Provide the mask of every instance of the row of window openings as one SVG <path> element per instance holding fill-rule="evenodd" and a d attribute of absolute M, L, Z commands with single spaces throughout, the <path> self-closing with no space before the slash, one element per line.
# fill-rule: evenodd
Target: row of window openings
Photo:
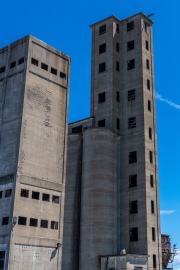
<path fill-rule="evenodd" d="M 130 51 L 135 49 L 135 44 L 134 40 L 127 42 L 127 51 Z M 102 43 L 104 44 L 99 45 L 99 54 L 105 53 L 106 51 L 106 43 Z M 146 50 L 149 50 L 149 44 L 148 40 L 146 40 L 145 45 Z M 120 46 L 119 48 L 119 42 L 116 42 L 116 51 L 119 52 L 120 48 L 119 50 Z"/>
<path fill-rule="evenodd" d="M 138 201 L 136 200 L 134 201 L 130 201 L 129 204 L 129 214 L 134 214 L 138 213 Z M 154 210 L 154 202 L 155 201 L 151 200 L 151 213 L 154 214 L 155 213 Z M 155 237 L 154 240 L 155 242 Z"/>
<path fill-rule="evenodd" d="M 30 218 L 29 222 L 29 226 L 36 227 L 38 227 L 38 219 L 32 218 Z M 27 218 L 25 217 L 20 217 L 22 216 L 18 217 L 18 224 L 21 225 L 27 225 Z M 40 223 L 40 227 L 44 228 L 48 228 L 48 220 L 41 220 Z M 2 222 L 2 226 L 10 224 L 9 223 L 9 216 L 5 217 L 3 217 Z M 58 230 L 58 222 L 56 221 L 51 221 L 51 229 L 55 229 Z"/>
<path fill-rule="evenodd" d="M 0 194 L 0 199 L 4 197 L 6 198 L 7 197 L 11 197 L 12 191 L 12 189 L 7 189 L 7 191 L 6 189 L 4 193 L 1 189 Z"/>
<path fill-rule="evenodd" d="M 135 175 L 129 175 L 129 188 L 132 188 L 137 187 L 137 174 L 133 174 Z M 153 188 L 154 186 L 154 179 L 153 175 L 150 175 L 150 187 Z"/>
<path fill-rule="evenodd" d="M 136 163 L 137 161 L 137 151 L 132 151 L 134 152 L 129 152 L 129 164 Z M 153 161 L 153 152 L 151 151 L 149 151 L 149 161 L 152 165 Z"/>
<path fill-rule="evenodd" d="M 21 191 L 20 196 L 22 197 L 29 198 L 29 190 L 23 189 L 21 189 Z M 32 193 L 31 198 L 33 199 L 40 200 L 40 192 L 32 191 Z M 42 201 L 50 202 L 50 194 L 42 193 Z M 52 195 L 52 202 L 55 203 L 59 204 L 60 200 L 60 197 L 55 195 Z"/>
<path fill-rule="evenodd" d="M 105 34 L 106 32 L 106 24 L 105 24 L 99 27 L 99 35 Z M 119 24 L 116 23 L 116 33 L 119 33 Z"/>
<path fill-rule="evenodd" d="M 138 228 L 136 227 L 132 228 L 129 229 L 130 242 L 138 241 Z M 152 241 L 156 241 L 155 229 L 156 228 L 152 227 Z"/>
<path fill-rule="evenodd" d="M 37 59 L 31 58 L 31 63 L 36 66 L 40 65 L 39 64 L 39 61 Z M 48 71 L 48 65 L 44 63 L 41 63 L 41 69 L 46 70 L 44 71 Z M 56 69 L 52 67 L 51 68 L 50 72 L 55 75 L 57 75 L 58 72 L 57 69 Z M 64 79 L 65 81 L 66 79 L 66 74 L 62 72 L 60 72 L 60 78 Z"/>
<path fill-rule="evenodd" d="M 130 59 L 132 60 L 128 60 L 127 63 L 127 69 L 128 71 L 134 69 L 135 67 L 135 59 Z M 106 70 L 106 62 L 102 62 L 104 63 L 100 63 L 99 66 L 99 73 L 105 72 Z M 149 69 L 150 69 L 150 63 L 148 59 L 146 59 L 146 68 Z M 116 61 L 116 70 L 118 71 L 120 70 L 120 66 L 118 61 Z"/>
<path fill-rule="evenodd" d="M 15 62 L 17 61 L 12 61 L 14 62 L 10 63 L 10 69 L 14 68 L 15 66 L 16 68 L 16 63 L 17 65 L 20 65 L 24 63 L 24 58 L 20 58 L 17 62 L 18 63 Z M 6 68 L 5 66 L 1 67 L 0 68 L 0 74 L 4 72 L 5 72 Z"/>

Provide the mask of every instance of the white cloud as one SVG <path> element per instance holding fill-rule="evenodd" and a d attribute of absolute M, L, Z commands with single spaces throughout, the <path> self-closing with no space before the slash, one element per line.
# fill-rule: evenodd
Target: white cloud
<path fill-rule="evenodd" d="M 164 99 L 160 94 L 156 93 L 156 99 L 164 102 L 178 110 L 180 110 L 180 105 L 174 103 L 167 99 Z"/>
<path fill-rule="evenodd" d="M 176 249 L 178 250 L 176 250 L 177 254 L 174 258 L 173 264 L 173 268 L 177 270 L 180 270 L 180 250 Z"/>
<path fill-rule="evenodd" d="M 172 214 L 176 211 L 174 210 L 161 210 L 160 213 L 162 215 L 167 215 Z"/>

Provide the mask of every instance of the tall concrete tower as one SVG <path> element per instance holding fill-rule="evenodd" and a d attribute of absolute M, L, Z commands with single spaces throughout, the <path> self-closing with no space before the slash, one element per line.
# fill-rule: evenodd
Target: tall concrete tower
<path fill-rule="evenodd" d="M 142 12 L 122 21 L 113 16 L 92 25 L 92 65 L 91 88 L 91 117 L 69 125 L 67 165 L 67 176 L 65 214 L 63 261 L 63 270 L 71 269 L 78 270 L 119 269 L 115 261 L 120 253 L 139 256 L 137 260 L 128 255 L 126 266 L 120 265 L 121 259 L 119 259 L 119 267 L 130 268 L 133 264 L 137 267 L 143 267 L 151 269 L 162 269 L 159 211 L 159 199 L 157 165 L 156 123 L 155 104 L 154 75 L 152 29 L 153 21 Z M 141 264 L 144 259 L 146 254 L 146 264 Z"/>
<path fill-rule="evenodd" d="M 61 269 L 61 265 L 64 207 L 65 178 L 66 170 L 66 154 L 67 142 L 66 138 L 67 128 L 67 117 L 70 58 L 64 54 L 30 35 L 25 37 L 0 50 L 0 269 L 30 270 L 35 269 Z"/>

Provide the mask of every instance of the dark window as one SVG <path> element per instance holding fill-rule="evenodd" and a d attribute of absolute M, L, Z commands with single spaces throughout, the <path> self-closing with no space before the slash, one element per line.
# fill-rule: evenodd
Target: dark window
<path fill-rule="evenodd" d="M 146 59 L 146 66 L 148 70 L 150 67 L 149 61 L 150 60 Z"/>
<path fill-rule="evenodd" d="M 138 228 L 130 228 L 129 230 L 130 238 L 130 242 L 134 241 L 138 241 Z"/>
<path fill-rule="evenodd" d="M 151 111 L 151 102 L 152 101 L 148 100 L 148 110 Z"/>
<path fill-rule="evenodd" d="M 27 219 L 28 218 L 19 216 L 18 219 L 18 224 L 21 225 L 26 225 Z"/>
<path fill-rule="evenodd" d="M 21 197 L 25 197 L 28 198 L 29 196 L 29 190 L 23 189 L 21 189 Z"/>
<path fill-rule="evenodd" d="M 116 42 L 116 51 L 119 52 L 119 44 L 120 43 Z"/>
<path fill-rule="evenodd" d="M 98 103 L 102 103 L 105 102 L 105 92 L 98 94 Z"/>
<path fill-rule="evenodd" d="M 4 72 L 5 72 L 5 66 L 4 66 L 0 68 L 0 74 Z"/>
<path fill-rule="evenodd" d="M 136 91 L 134 88 L 133 90 L 129 90 L 128 93 L 128 101 L 130 101 L 136 99 Z"/>
<path fill-rule="evenodd" d="M 72 128 L 72 133 L 81 133 L 82 131 L 82 125 Z"/>
<path fill-rule="evenodd" d="M 48 71 L 48 65 L 44 63 L 41 63 L 41 68 L 44 70 Z"/>
<path fill-rule="evenodd" d="M 18 65 L 20 65 L 24 63 L 24 57 L 18 60 Z"/>
<path fill-rule="evenodd" d="M 119 24 L 116 24 L 116 33 L 119 33 Z"/>
<path fill-rule="evenodd" d="M 138 186 L 137 185 L 137 175 L 136 174 L 134 175 L 129 175 L 129 188 L 134 187 Z"/>
<path fill-rule="evenodd" d="M 152 128 L 149 127 L 149 139 L 152 139 Z"/>
<path fill-rule="evenodd" d="M 16 65 L 16 61 L 12 62 L 10 65 L 10 69 L 14 68 Z"/>
<path fill-rule="evenodd" d="M 99 65 L 99 73 L 106 71 L 106 63 L 105 62 L 100 64 Z"/>
<path fill-rule="evenodd" d="M 99 54 L 101 54 L 105 52 L 106 52 L 106 43 L 99 45 Z"/>
<path fill-rule="evenodd" d="M 128 60 L 127 65 L 127 70 L 130 70 L 135 68 L 135 59 L 131 59 L 133 60 Z"/>
<path fill-rule="evenodd" d="M 138 201 L 130 201 L 129 204 L 129 213 L 132 214 L 138 213 Z"/>
<path fill-rule="evenodd" d="M 51 67 L 51 73 L 55 75 L 57 75 L 57 69 Z"/>
<path fill-rule="evenodd" d="M 105 119 L 98 121 L 98 127 L 105 127 Z"/>
<path fill-rule="evenodd" d="M 153 189 L 154 185 L 154 182 L 153 175 L 150 175 L 150 185 Z"/>
<path fill-rule="evenodd" d="M 149 159 L 150 163 L 153 163 L 153 152 L 151 151 L 149 151 Z"/>
<path fill-rule="evenodd" d="M 41 222 L 40 227 L 44 228 L 48 228 L 48 220 L 41 220 Z"/>
<path fill-rule="evenodd" d="M 58 222 L 54 221 L 51 221 L 51 229 L 59 230 L 58 229 Z"/>
<path fill-rule="evenodd" d="M 128 119 L 128 129 L 136 128 L 136 117 L 132 117 Z"/>
<path fill-rule="evenodd" d="M 134 21 L 127 23 L 127 31 L 131 31 L 134 27 Z"/>
<path fill-rule="evenodd" d="M 59 204 L 59 196 L 57 196 L 53 195 L 52 198 L 52 202 L 55 203 Z"/>
<path fill-rule="evenodd" d="M 43 193 L 42 196 L 42 200 L 48 202 L 50 201 L 50 195 L 48 194 Z"/>
<path fill-rule="evenodd" d="M 156 268 L 156 256 L 157 255 L 153 254 L 153 268 Z"/>
<path fill-rule="evenodd" d="M 39 192 L 32 191 L 32 199 L 40 200 L 39 199 Z"/>
<path fill-rule="evenodd" d="M 9 221 L 9 216 L 7 217 L 3 217 L 2 221 L 2 225 L 8 225 Z"/>
<path fill-rule="evenodd" d="M 5 251 L 0 251 L 0 270 L 4 270 L 5 260 Z"/>
<path fill-rule="evenodd" d="M 33 58 L 31 58 L 31 63 L 34 65 L 38 66 L 38 60 Z"/>
<path fill-rule="evenodd" d="M 120 99 L 119 95 L 119 92 L 117 90 L 116 95 L 116 101 L 120 102 L 119 101 Z"/>
<path fill-rule="evenodd" d="M 131 152 L 129 152 L 129 164 L 134 163 L 138 162 L 137 161 L 137 152 L 135 151 Z"/>
<path fill-rule="evenodd" d="M 150 81 L 151 80 L 147 79 L 147 89 L 150 90 Z"/>
<path fill-rule="evenodd" d="M 2 191 L 0 191 L 0 198 L 2 198 Z"/>
<path fill-rule="evenodd" d="M 154 214 L 155 213 L 154 210 L 154 202 L 155 201 L 151 200 L 151 213 Z"/>
<path fill-rule="evenodd" d="M 99 35 L 101 35 L 105 33 L 106 33 L 106 24 L 99 27 Z"/>
<path fill-rule="evenodd" d="M 116 70 L 119 71 L 119 63 L 120 62 L 116 61 Z"/>
<path fill-rule="evenodd" d="M 147 40 L 146 41 L 146 50 L 149 50 L 149 44 Z"/>
<path fill-rule="evenodd" d="M 10 197 L 12 193 L 12 189 L 7 189 L 5 192 L 5 197 Z"/>
<path fill-rule="evenodd" d="M 120 121 L 117 117 L 117 121 L 116 125 L 118 130 L 120 129 Z"/>
<path fill-rule="evenodd" d="M 152 241 L 156 241 L 155 229 L 156 228 L 152 227 Z"/>
<path fill-rule="evenodd" d="M 134 49 L 134 40 L 132 41 L 127 42 L 127 51 L 130 51 Z"/>
<path fill-rule="evenodd" d="M 61 79 L 66 80 L 66 74 L 62 72 L 60 72 L 60 78 L 63 78 Z"/>
<path fill-rule="evenodd" d="M 146 33 L 149 33 L 149 24 L 146 22 L 144 22 L 144 28 Z"/>
<path fill-rule="evenodd" d="M 29 226 L 37 227 L 38 225 L 38 219 L 30 218 L 30 221 Z"/>

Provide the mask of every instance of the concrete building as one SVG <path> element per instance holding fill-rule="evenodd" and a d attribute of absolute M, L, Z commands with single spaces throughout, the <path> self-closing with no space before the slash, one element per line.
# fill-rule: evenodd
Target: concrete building
<path fill-rule="evenodd" d="M 159 206 L 156 129 L 155 97 L 152 28 L 153 21 L 141 12 L 124 20 L 112 16 L 92 25 L 92 63 L 91 86 L 91 117 L 69 124 L 67 159 L 67 174 L 65 208 L 65 219 L 63 249 L 63 270 L 78 270 L 119 269 L 130 266 L 115 266 L 115 261 L 111 266 L 104 263 L 104 259 L 119 258 L 121 251 L 125 249 L 128 257 L 127 262 L 132 261 L 135 255 L 142 259 L 134 266 L 149 269 L 162 269 L 162 262 Z"/>
<path fill-rule="evenodd" d="M 36 269 L 61 269 L 62 250 L 61 246 L 63 233 L 64 205 L 65 181 L 66 171 L 67 121 L 70 57 L 31 36 L 27 36 L 0 50 L 0 269 L 29 270 Z"/>

